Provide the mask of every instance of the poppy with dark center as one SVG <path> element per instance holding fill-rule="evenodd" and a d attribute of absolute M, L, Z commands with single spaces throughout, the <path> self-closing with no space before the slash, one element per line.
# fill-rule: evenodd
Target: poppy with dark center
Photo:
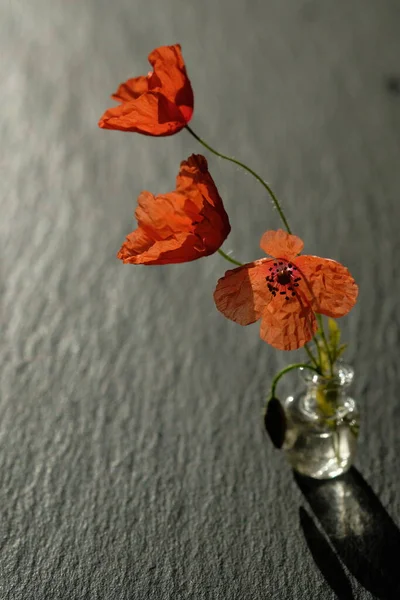
<path fill-rule="evenodd" d="M 109 109 L 104 113 L 99 122 L 101 128 L 141 133 L 152 136 L 166 136 L 171 135 L 179 131 L 188 124 L 192 117 L 194 100 L 191 84 L 187 76 L 180 45 L 176 44 L 171 46 L 165 46 L 157 48 L 150 53 L 148 59 L 154 70 L 147 75 L 130 79 L 120 85 L 118 89 L 112 96 L 113 100 L 120 101 L 120 105 Z"/>
<path fill-rule="evenodd" d="M 162 195 L 155 196 L 146 190 L 140 194 L 135 215 L 138 222 L 138 228 L 128 235 L 118 254 L 119 258 L 125 263 L 135 264 L 156 265 L 187 262 L 209 255 L 217 251 L 227 237 L 230 231 L 230 223 L 221 198 L 209 172 L 206 159 L 201 155 L 193 155 L 180 164 L 180 170 L 176 180 L 176 190 Z"/>
<path fill-rule="evenodd" d="M 263 340 L 278 349 L 285 350 L 293 350 L 301 347 L 312 339 L 317 329 L 316 313 L 336 318 L 346 315 L 356 303 L 358 288 L 348 269 L 336 261 L 315 256 L 299 255 L 304 245 L 301 239 L 282 230 L 266 232 L 262 237 L 260 245 L 265 252 L 274 258 L 264 258 L 229 271 L 218 282 L 214 295 L 216 306 L 226 317 L 242 325 L 248 325 L 261 319 L 260 335 Z"/>

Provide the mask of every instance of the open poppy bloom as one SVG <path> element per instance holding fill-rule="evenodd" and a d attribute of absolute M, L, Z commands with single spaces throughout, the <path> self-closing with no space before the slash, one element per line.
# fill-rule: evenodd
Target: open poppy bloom
<path fill-rule="evenodd" d="M 112 98 L 121 103 L 119 106 L 108 109 L 100 119 L 99 124 L 101 128 L 135 132 L 153 136 L 164 136 L 171 135 L 179 131 L 188 124 L 192 117 L 194 100 L 191 84 L 187 76 L 180 45 L 176 44 L 171 46 L 164 46 L 157 48 L 150 53 L 148 59 L 154 70 L 147 75 L 130 79 L 120 85 Z"/>
<path fill-rule="evenodd" d="M 264 258 L 229 271 L 218 282 L 214 295 L 216 306 L 226 317 L 242 325 L 248 325 L 261 318 L 260 336 L 263 340 L 278 349 L 285 350 L 293 350 L 299 348 L 312 339 L 317 329 L 316 312 L 334 318 L 342 317 L 347 314 L 355 304 L 358 293 L 358 288 L 348 269 L 336 261 L 315 256 L 299 255 L 304 245 L 301 239 L 282 230 L 268 231 L 261 237 L 260 247 L 273 258 Z"/>
<path fill-rule="evenodd" d="M 194 155 L 182 162 L 176 182 L 176 190 L 167 194 L 155 196 L 146 190 L 140 194 L 135 215 L 138 222 L 138 228 L 128 235 L 117 256 L 125 263 L 153 265 L 188 262 L 211 254 L 218 250 L 230 232 L 230 223 L 217 189 L 209 172 L 206 158 L 200 155 Z"/>

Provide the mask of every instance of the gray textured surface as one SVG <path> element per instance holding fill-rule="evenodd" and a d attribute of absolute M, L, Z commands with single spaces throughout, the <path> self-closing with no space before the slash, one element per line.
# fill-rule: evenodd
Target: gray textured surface
<path fill-rule="evenodd" d="M 0 158 L 1 306 L 0 500 L 1 598 L 14 600 L 81 599 L 330 599 L 336 597 L 362 599 L 390 597 L 396 578 L 390 558 L 398 551 L 400 422 L 398 354 L 399 339 L 400 97 L 385 78 L 400 75 L 400 6 L 397 0 L 310 1 L 168 0 L 3 0 L 0 5 L 1 154 Z M 122 266 L 114 257 L 124 237 L 132 228 L 135 199 L 142 188 L 158 192 L 172 189 L 179 161 L 200 149 L 187 133 L 160 140 L 97 129 L 97 120 L 109 103 L 108 94 L 126 77 L 147 72 L 146 54 L 156 46 L 180 41 L 197 99 L 192 127 L 210 142 L 259 169 L 281 197 L 294 230 L 305 239 L 307 252 L 333 257 L 348 265 L 361 287 L 359 304 L 343 325 L 357 377 L 354 391 L 363 413 L 363 433 L 357 467 L 372 489 L 360 500 L 359 488 L 326 488 L 318 502 L 319 487 L 306 499 L 280 454 L 272 449 L 262 432 L 260 414 L 272 373 L 292 357 L 272 350 L 258 339 L 258 325 L 242 329 L 216 312 L 211 291 L 226 267 L 219 255 L 192 264 L 158 268 Z M 224 247 L 244 261 L 259 257 L 258 241 L 263 231 L 279 224 L 260 186 L 243 173 L 210 157 L 210 167 L 230 215 L 233 231 Z M 335 529 L 345 514 L 353 519 L 342 532 Z M 324 510 L 327 492 L 333 512 Z M 319 536 L 325 528 L 333 545 Z"/>

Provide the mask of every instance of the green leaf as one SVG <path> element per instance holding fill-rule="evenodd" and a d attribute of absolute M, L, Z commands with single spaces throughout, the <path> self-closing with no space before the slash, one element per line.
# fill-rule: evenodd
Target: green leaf
<path fill-rule="evenodd" d="M 321 366 L 320 364 L 323 373 L 329 373 L 330 365 L 329 359 L 324 342 L 322 340 L 318 340 L 319 356 L 320 354 L 321 360 Z"/>
<path fill-rule="evenodd" d="M 334 319 L 330 318 L 328 318 L 328 324 L 330 340 L 331 347 L 336 349 L 339 345 L 340 339 L 341 334 L 340 329 L 337 323 Z"/>
<path fill-rule="evenodd" d="M 337 358 L 338 358 L 344 353 L 348 346 L 348 344 L 347 343 L 340 345 L 337 349 L 336 359 Z"/>
<path fill-rule="evenodd" d="M 336 321 L 332 318 L 328 318 L 329 338 L 329 344 L 331 357 L 333 364 L 337 360 L 338 356 L 338 349 L 340 341 L 341 334 L 340 329 Z"/>

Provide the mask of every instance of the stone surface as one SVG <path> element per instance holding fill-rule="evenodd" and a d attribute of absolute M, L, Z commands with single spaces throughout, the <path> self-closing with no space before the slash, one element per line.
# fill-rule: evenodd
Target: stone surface
<path fill-rule="evenodd" d="M 400 573 L 392 557 L 399 556 L 400 488 L 399 480 L 400 422 L 398 353 L 399 333 L 400 102 L 395 83 L 400 75 L 400 9 L 397 0 L 284 1 L 82 0 L 14 0 L 0 3 L 1 156 L 0 161 L 1 316 L 0 485 L 1 597 L 8 600 L 138 600 L 398 598 Z M 160 192 L 172 189 L 180 160 L 201 149 L 187 132 L 161 140 L 97 129 L 97 122 L 119 81 L 148 71 L 147 54 L 156 46 L 180 41 L 196 95 L 193 129 L 216 147 L 250 164 L 268 180 L 281 199 L 293 228 L 306 242 L 306 251 L 336 258 L 348 266 L 360 284 L 360 302 L 343 324 L 343 337 L 351 342 L 348 358 L 357 371 L 354 392 L 364 416 L 357 469 L 343 481 L 321 487 L 294 478 L 282 456 L 263 434 L 261 412 L 273 372 L 294 358 L 275 351 L 259 341 L 257 324 L 244 329 L 224 319 L 213 306 L 212 291 L 227 265 L 218 255 L 187 265 L 147 268 L 124 266 L 114 258 L 125 235 L 132 229 L 135 200 L 142 188 Z M 234 229 L 223 248 L 245 262 L 261 256 L 259 237 L 280 222 L 262 188 L 245 173 L 207 155 Z M 281 389 L 289 392 L 297 382 L 288 382 Z"/>

